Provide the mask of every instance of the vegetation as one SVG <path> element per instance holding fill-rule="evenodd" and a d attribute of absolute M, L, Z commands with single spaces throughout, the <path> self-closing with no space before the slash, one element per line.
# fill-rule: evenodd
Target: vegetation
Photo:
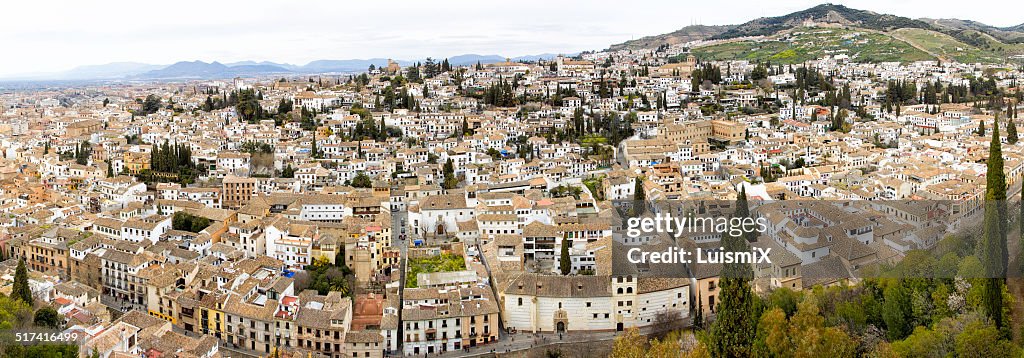
<path fill-rule="evenodd" d="M 32 305 L 34 301 L 31 290 L 29 286 L 27 269 L 23 258 L 19 258 L 14 277 L 11 294 L 13 299 L 17 299 L 27 304 Z"/>
<path fill-rule="evenodd" d="M 459 179 L 455 176 L 454 169 L 454 164 L 452 159 L 448 159 L 443 166 L 442 170 L 443 176 L 442 188 L 447 189 L 453 189 L 457 187 L 459 183 Z"/>
<path fill-rule="evenodd" d="M 196 165 L 192 158 L 191 148 L 186 144 L 177 144 L 171 145 L 166 140 L 161 146 L 153 144 L 150 154 L 150 169 L 144 170 L 135 175 L 140 180 L 148 183 L 159 182 L 174 182 L 182 184 L 189 184 L 194 183 L 199 176 L 205 174 L 205 168 Z"/>
<path fill-rule="evenodd" d="M 692 54 L 703 60 L 734 60 L 767 61 L 784 64 L 797 64 L 829 55 L 846 54 L 852 61 L 873 63 L 882 62 L 909 62 L 935 59 L 933 56 L 891 36 L 870 32 L 843 29 L 825 28 L 809 28 L 796 31 L 778 38 L 759 41 L 748 40 L 717 44 L 693 49 Z"/>
<path fill-rule="evenodd" d="M 350 185 L 357 188 L 371 188 L 373 184 L 371 178 L 367 174 L 363 172 L 359 172 L 353 179 Z"/>
<path fill-rule="evenodd" d="M 580 199 L 582 192 L 582 188 L 576 186 L 566 185 L 563 184 L 551 189 L 549 192 L 551 197 L 557 198 L 564 197 L 572 196 L 576 199 Z"/>
<path fill-rule="evenodd" d="M 35 312 L 33 322 L 37 327 L 44 327 L 52 329 L 57 329 L 60 327 L 62 318 L 56 310 L 49 306 L 44 306 Z"/>
<path fill-rule="evenodd" d="M 572 244 L 571 240 L 567 238 L 563 238 L 560 251 L 559 268 L 562 275 L 567 275 L 571 273 L 571 267 L 570 248 Z"/>
<path fill-rule="evenodd" d="M 33 314 L 32 303 L 15 297 L 10 297 L 0 294 L 0 356 L 9 357 L 26 357 L 59 358 L 78 357 L 78 346 L 74 344 L 44 344 L 26 345 L 15 341 L 14 330 L 63 329 L 63 323 L 56 311 L 49 307 L 43 307 Z"/>
<path fill-rule="evenodd" d="M 333 266 L 326 257 L 315 258 L 312 264 L 304 267 L 304 272 L 297 275 L 296 282 L 296 291 L 308 289 L 316 290 L 321 295 L 325 295 L 333 291 L 341 292 L 344 296 L 349 296 L 353 293 L 350 284 L 348 277 L 351 273 L 350 269 L 345 266 L 343 262 L 336 262 Z"/>
<path fill-rule="evenodd" d="M 174 212 L 172 219 L 172 229 L 186 231 L 197 233 L 208 227 L 211 223 L 210 219 L 193 215 L 182 211 Z"/>
<path fill-rule="evenodd" d="M 1003 291 L 1008 259 L 1006 234 L 1008 217 L 1006 199 L 1006 183 L 998 124 L 999 120 L 998 115 L 993 125 L 992 137 L 987 165 L 986 184 L 986 191 L 984 205 L 983 237 L 978 247 L 977 257 L 984 263 L 985 282 L 983 284 L 985 288 L 982 299 L 984 311 L 993 322 L 996 328 L 1003 328 L 1004 313 Z"/>
<path fill-rule="evenodd" d="M 451 253 L 442 253 L 441 255 L 421 258 L 410 258 L 408 261 L 408 271 L 406 277 L 406 283 L 405 287 L 410 288 L 418 287 L 417 274 L 422 273 L 462 271 L 466 269 L 465 261 L 463 257 L 457 254 Z"/>

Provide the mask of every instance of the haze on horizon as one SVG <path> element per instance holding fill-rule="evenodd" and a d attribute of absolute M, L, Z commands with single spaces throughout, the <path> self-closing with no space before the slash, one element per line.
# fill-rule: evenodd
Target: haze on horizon
<path fill-rule="evenodd" d="M 265 0 L 239 1 L 207 1 L 185 0 L 155 3 L 115 0 L 100 4 L 77 1 L 36 0 L 6 3 L 7 16 L 0 24 L 0 41 L 6 45 L 6 56 L 0 57 L 0 78 L 66 71 L 78 66 L 123 62 L 169 64 L 179 61 L 201 60 L 206 62 L 269 61 L 302 65 L 317 59 L 395 58 L 400 59 L 442 58 L 463 54 L 518 56 L 546 53 L 567 53 L 603 49 L 612 44 L 646 36 L 667 33 L 692 24 L 716 25 L 741 23 L 763 16 L 777 16 L 819 5 L 821 0 L 735 0 L 712 2 L 657 0 L 628 2 L 597 0 L 490 2 L 458 0 L 433 2 L 396 0 L 383 7 L 376 1 L 312 1 L 297 3 Z M 957 18 L 977 21 L 1000 27 L 1019 25 L 1022 20 L 1016 11 L 999 11 L 1018 7 L 1008 0 L 981 0 L 967 3 L 944 0 L 888 0 L 832 1 L 848 7 L 915 18 Z"/>

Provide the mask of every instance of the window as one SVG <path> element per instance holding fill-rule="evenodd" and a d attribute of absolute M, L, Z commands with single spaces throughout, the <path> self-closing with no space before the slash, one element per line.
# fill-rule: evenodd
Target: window
<path fill-rule="evenodd" d="M 518 305 L 521 306 L 523 305 L 523 298 L 521 297 L 519 298 L 518 299 Z"/>

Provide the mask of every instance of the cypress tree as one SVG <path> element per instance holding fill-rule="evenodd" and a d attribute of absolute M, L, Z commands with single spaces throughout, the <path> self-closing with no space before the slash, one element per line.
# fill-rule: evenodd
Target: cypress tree
<path fill-rule="evenodd" d="M 562 240 L 560 256 L 559 268 L 562 275 L 568 275 L 571 271 L 571 264 L 570 259 L 569 248 L 571 245 L 571 240 L 567 238 L 563 238 Z"/>
<path fill-rule="evenodd" d="M 713 357 L 747 357 L 751 355 L 751 348 L 756 330 L 756 323 L 759 317 L 754 314 L 754 297 L 750 284 L 753 274 L 750 264 L 746 263 L 725 263 L 722 269 L 720 282 L 721 290 L 716 319 L 712 327 L 709 348 Z M 743 236 L 730 235 L 732 230 L 727 230 L 721 234 L 724 252 L 749 252 L 749 247 Z M 737 207 L 743 207 L 747 206 L 744 189 L 742 193 L 742 199 L 737 199 Z"/>
<path fill-rule="evenodd" d="M 644 190 L 643 183 L 643 178 L 637 176 L 634 181 L 634 193 L 633 197 L 634 203 L 634 213 L 638 216 L 643 214 L 645 210 L 645 206 L 646 194 Z"/>
<path fill-rule="evenodd" d="M 741 185 L 740 190 L 737 197 L 736 204 L 737 207 L 734 216 L 739 218 L 743 218 L 746 222 L 746 218 L 750 218 L 750 214 L 747 196 L 745 190 L 745 185 Z M 748 232 L 744 230 L 742 237 L 749 242 L 755 242 L 759 233 L 752 231 Z"/>
<path fill-rule="evenodd" d="M 699 330 L 704 328 L 703 307 L 702 301 L 702 297 L 698 289 L 698 297 L 696 309 L 694 314 L 693 323 L 694 328 Z"/>
<path fill-rule="evenodd" d="M 33 297 L 29 286 L 27 270 L 25 263 L 24 258 L 19 258 L 19 260 L 14 277 L 14 281 L 12 287 L 12 298 L 19 299 L 28 304 L 33 305 Z"/>
<path fill-rule="evenodd" d="M 1019 140 L 1016 127 L 1014 121 L 1010 118 L 1007 125 L 1007 140 L 1009 144 L 1016 144 Z"/>
<path fill-rule="evenodd" d="M 997 327 L 1003 327 L 1003 302 L 1002 293 L 1006 268 L 1007 253 L 1006 244 L 1006 185 L 1004 169 L 1004 165 L 999 138 L 998 119 L 997 117 L 993 129 L 987 166 L 985 203 L 983 234 L 977 255 L 984 264 L 985 274 L 982 304 L 987 314 Z"/>

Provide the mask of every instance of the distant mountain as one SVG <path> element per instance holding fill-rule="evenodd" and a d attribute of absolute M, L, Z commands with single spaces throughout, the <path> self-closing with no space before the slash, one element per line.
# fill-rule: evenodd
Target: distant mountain
<path fill-rule="evenodd" d="M 469 54 L 453 56 L 448 58 L 449 63 L 454 66 L 461 66 L 474 65 L 477 63 L 485 64 L 503 62 L 507 60 L 510 60 L 514 62 L 532 62 L 540 60 L 548 60 L 553 59 L 559 55 L 557 54 L 545 53 L 546 54 L 520 56 L 516 57 L 507 57 L 499 55 L 487 55 Z"/>
<path fill-rule="evenodd" d="M 532 62 L 536 61 L 545 60 L 551 60 L 558 56 L 558 54 L 544 53 L 545 54 L 523 56 L 515 57 L 511 58 L 512 61 L 520 61 L 518 62 L 527 61 Z M 577 53 L 570 54 L 565 54 L 565 56 L 570 57 L 577 55 Z"/>
<path fill-rule="evenodd" d="M 609 49 L 613 51 L 627 49 L 632 50 L 646 48 L 656 48 L 663 45 L 671 45 L 706 39 L 719 35 L 735 27 L 734 25 L 711 26 L 701 25 L 692 25 L 670 33 L 660 35 L 648 36 L 639 39 L 627 41 L 622 43 L 611 45 Z"/>
<path fill-rule="evenodd" d="M 887 31 L 902 28 L 917 28 L 935 31 L 935 27 L 923 21 L 887 14 L 879 14 L 874 12 L 849 8 L 841 5 L 823 4 L 804 10 L 781 16 L 759 18 L 739 25 L 711 38 L 716 39 L 726 39 L 742 37 L 770 35 L 786 30 L 801 26 L 808 22 L 836 24 L 874 30 Z"/>
<path fill-rule="evenodd" d="M 191 62 L 185 61 L 176 63 L 161 69 L 149 71 L 139 74 L 137 78 L 156 79 L 187 78 L 220 78 L 247 75 L 272 74 L 275 73 L 288 73 L 292 71 L 279 66 L 263 64 L 229 66 L 216 62 L 208 63 L 196 60 Z"/>
<path fill-rule="evenodd" d="M 384 58 L 374 58 L 370 59 L 332 60 L 316 60 L 295 69 L 296 71 L 309 73 L 328 72 L 347 72 L 366 71 L 371 64 L 377 67 L 387 66 L 388 60 Z M 396 61 L 401 65 L 406 65 L 410 63 L 406 61 Z"/>
<path fill-rule="evenodd" d="M 301 66 L 291 64 L 283 63 L 277 63 L 269 61 L 262 61 L 258 62 L 254 61 L 250 61 L 241 61 L 229 63 L 225 63 L 225 65 L 230 67 L 248 65 L 266 65 L 275 66 L 283 68 L 290 70 L 298 70 Z"/>
<path fill-rule="evenodd" d="M 506 60 L 506 57 L 497 55 L 488 55 L 467 54 L 454 56 L 448 58 L 449 63 L 454 66 L 469 65 L 473 65 L 479 62 L 482 64 L 502 62 Z"/>
<path fill-rule="evenodd" d="M 116 62 L 100 65 L 92 65 L 80 66 L 70 70 L 53 75 L 63 79 L 106 79 L 121 78 L 135 75 L 149 71 L 159 69 L 165 66 L 133 62 Z"/>

